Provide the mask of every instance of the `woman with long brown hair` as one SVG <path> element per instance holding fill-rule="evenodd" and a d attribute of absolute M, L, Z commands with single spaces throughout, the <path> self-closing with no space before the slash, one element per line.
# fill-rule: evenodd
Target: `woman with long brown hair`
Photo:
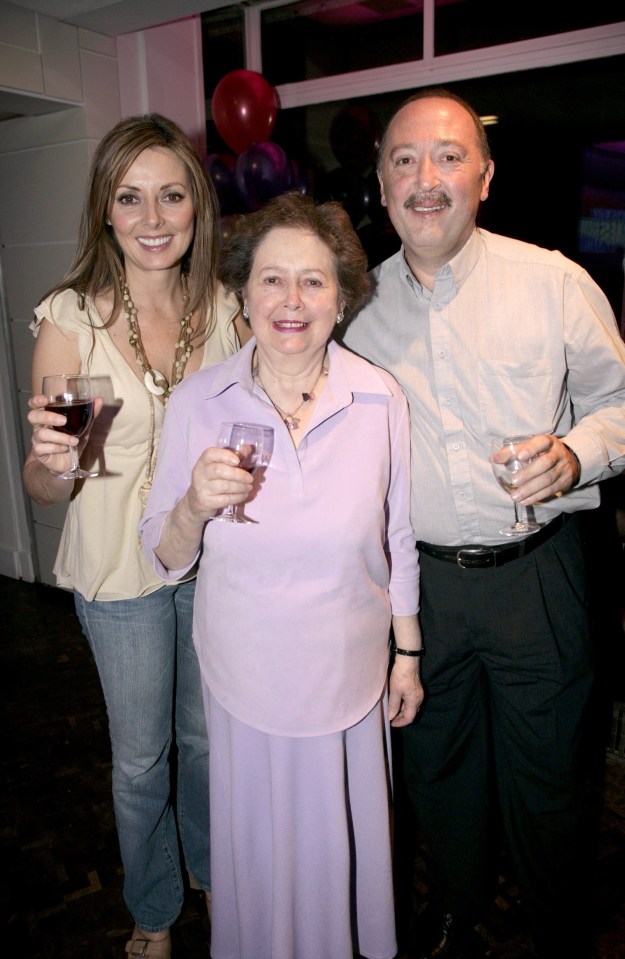
<path fill-rule="evenodd" d="M 240 347 L 237 301 L 226 296 L 216 280 L 220 218 L 214 189 L 191 142 L 175 123 L 157 114 L 125 118 L 102 139 L 93 158 L 75 258 L 69 272 L 36 308 L 31 409 L 32 446 L 24 467 L 24 481 L 29 494 L 41 507 L 70 500 L 55 568 L 58 585 L 74 591 L 77 612 L 96 661 L 107 705 L 113 756 L 113 798 L 125 876 L 124 897 L 136 924 L 126 952 L 156 959 L 168 959 L 171 953 L 170 928 L 181 910 L 187 871 L 210 897 L 210 859 L 206 813 L 208 801 L 207 764 L 208 749 L 197 660 L 191 640 L 191 617 L 195 587 L 194 570 L 179 582 L 165 584 L 154 572 L 139 548 L 137 530 L 152 479 L 167 398 L 178 383 L 192 372 L 226 358 Z M 79 440 L 63 433 L 64 415 L 46 410 L 41 378 L 68 370 L 90 375 L 94 386 L 96 417 L 92 430 Z M 98 470 L 97 477 L 73 482 L 60 478 L 68 466 L 69 446 L 79 446 L 83 463 Z M 171 795 L 169 756 L 175 741 L 178 775 L 174 802 Z"/>

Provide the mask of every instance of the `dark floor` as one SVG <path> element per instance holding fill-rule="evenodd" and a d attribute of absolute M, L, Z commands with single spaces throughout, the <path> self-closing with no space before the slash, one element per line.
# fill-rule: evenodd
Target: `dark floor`
<path fill-rule="evenodd" d="M 131 924 L 122 899 L 122 878 L 110 794 L 110 757 L 104 705 L 95 669 L 73 613 L 72 597 L 60 590 L 0 577 L 1 671 L 4 686 L 1 757 L 5 787 L 0 796 L 2 815 L 2 908 L 5 931 L 0 956 L 47 959 L 122 959 Z M 607 744 L 599 743 L 600 760 L 589 783 L 590 802 L 596 805 L 599 825 L 593 900 L 589 905 L 594 929 L 594 959 L 625 958 L 625 764 L 608 755 Z M 526 955 L 524 929 L 514 886 L 503 870 L 498 896 L 484 922 L 476 929 L 470 958 L 520 959 Z M 190 892 L 182 917 L 173 931 L 174 959 L 208 959 L 209 926 L 201 893 Z M 410 909 L 419 912 L 429 895 L 419 843 Z"/>

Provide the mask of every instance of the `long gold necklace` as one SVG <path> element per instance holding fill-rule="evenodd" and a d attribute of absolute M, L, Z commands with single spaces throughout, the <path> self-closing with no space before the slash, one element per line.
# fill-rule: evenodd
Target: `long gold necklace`
<path fill-rule="evenodd" d="M 149 362 L 142 341 L 138 318 L 138 312 L 131 298 L 127 282 L 123 277 L 122 288 L 122 303 L 129 330 L 129 342 L 135 353 L 137 363 L 142 370 L 145 387 L 152 395 L 162 397 L 165 404 L 175 386 L 182 380 L 187 362 L 193 351 L 191 341 L 193 330 L 191 323 L 192 313 L 185 312 L 180 319 L 181 334 L 175 345 L 174 357 L 169 382 L 162 372 L 153 368 Z M 182 273 L 183 301 L 185 311 L 189 300 L 187 277 Z"/>
<path fill-rule="evenodd" d="M 159 397 L 164 406 L 175 387 L 182 379 L 187 362 L 193 351 L 191 340 L 193 332 L 191 321 L 192 314 L 185 312 L 181 319 L 181 335 L 175 346 L 175 350 L 170 381 L 159 371 L 152 368 L 147 358 L 142 341 L 138 320 L 138 312 L 131 298 L 126 278 L 122 277 L 122 303 L 129 330 L 129 342 L 135 353 L 137 363 L 145 375 L 143 380 L 150 403 L 150 419 L 148 439 L 148 450 L 145 471 L 145 479 L 138 491 L 139 498 L 144 509 L 152 485 L 156 463 L 156 432 L 155 397 Z M 183 302 L 186 309 L 189 299 L 187 279 L 182 273 Z M 141 542 L 139 538 L 137 548 L 141 550 Z"/>
<path fill-rule="evenodd" d="M 263 390 L 270 401 L 282 419 L 289 431 L 293 431 L 299 428 L 300 424 L 300 420 L 296 415 L 304 406 L 310 403 L 315 399 L 315 395 L 314 391 L 323 377 L 328 375 L 328 369 L 325 356 L 318 376 L 312 389 L 301 394 L 302 398 L 301 402 L 294 411 L 288 412 L 281 408 L 270 395 L 267 389 L 262 382 L 259 374 L 258 359 L 255 353 L 253 364 L 252 374 L 255 381 Z"/>

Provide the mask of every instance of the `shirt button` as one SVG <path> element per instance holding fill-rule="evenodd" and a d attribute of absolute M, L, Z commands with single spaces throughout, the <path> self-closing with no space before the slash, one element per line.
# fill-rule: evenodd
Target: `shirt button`
<path fill-rule="evenodd" d="M 443 304 L 439 302 L 438 302 L 433 305 L 434 310 L 439 311 L 441 311 L 443 308 Z"/>
<path fill-rule="evenodd" d="M 446 354 L 446 350 L 442 349 L 438 351 L 438 354 L 439 358 L 444 358 Z"/>

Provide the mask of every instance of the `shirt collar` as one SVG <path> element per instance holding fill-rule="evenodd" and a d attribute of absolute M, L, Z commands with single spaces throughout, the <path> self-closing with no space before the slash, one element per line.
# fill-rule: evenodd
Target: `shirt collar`
<path fill-rule="evenodd" d="M 475 228 L 462 248 L 456 255 L 447 265 L 452 272 L 457 290 L 461 287 L 474 268 L 479 258 L 483 245 L 483 240 L 478 229 Z"/>
<path fill-rule="evenodd" d="M 351 401 L 352 393 L 362 393 L 377 394 L 389 396 L 391 392 L 387 385 L 379 368 L 346 349 L 332 340 L 328 345 L 328 352 L 330 359 L 330 368 L 329 375 L 335 395 L 346 402 Z"/>
<path fill-rule="evenodd" d="M 356 356 L 333 341 L 328 343 L 329 369 L 329 381 L 336 399 L 346 405 L 351 401 L 353 393 L 368 393 L 386 395 L 392 395 L 379 370 L 372 364 Z M 212 368 L 213 374 L 205 397 L 209 398 L 219 395 L 236 384 L 251 396 L 254 391 L 255 385 L 251 369 L 253 353 L 257 343 L 253 336 L 239 351 L 227 360 Z"/>
<path fill-rule="evenodd" d="M 254 389 L 254 382 L 251 370 L 252 358 L 255 346 L 255 340 L 253 336 L 240 350 L 228 359 L 211 368 L 213 374 L 211 378 L 206 395 L 207 398 L 211 398 L 222 393 L 234 385 L 238 385 L 251 395 Z"/>
<path fill-rule="evenodd" d="M 456 292 L 458 291 L 477 263 L 483 246 L 483 241 L 479 229 L 475 228 L 462 248 L 454 257 L 440 268 L 436 275 L 435 286 L 439 279 L 443 280 L 452 275 Z M 413 274 L 406 259 L 404 245 L 395 255 L 400 272 L 407 281 L 422 292 L 426 292 L 423 286 Z"/>

